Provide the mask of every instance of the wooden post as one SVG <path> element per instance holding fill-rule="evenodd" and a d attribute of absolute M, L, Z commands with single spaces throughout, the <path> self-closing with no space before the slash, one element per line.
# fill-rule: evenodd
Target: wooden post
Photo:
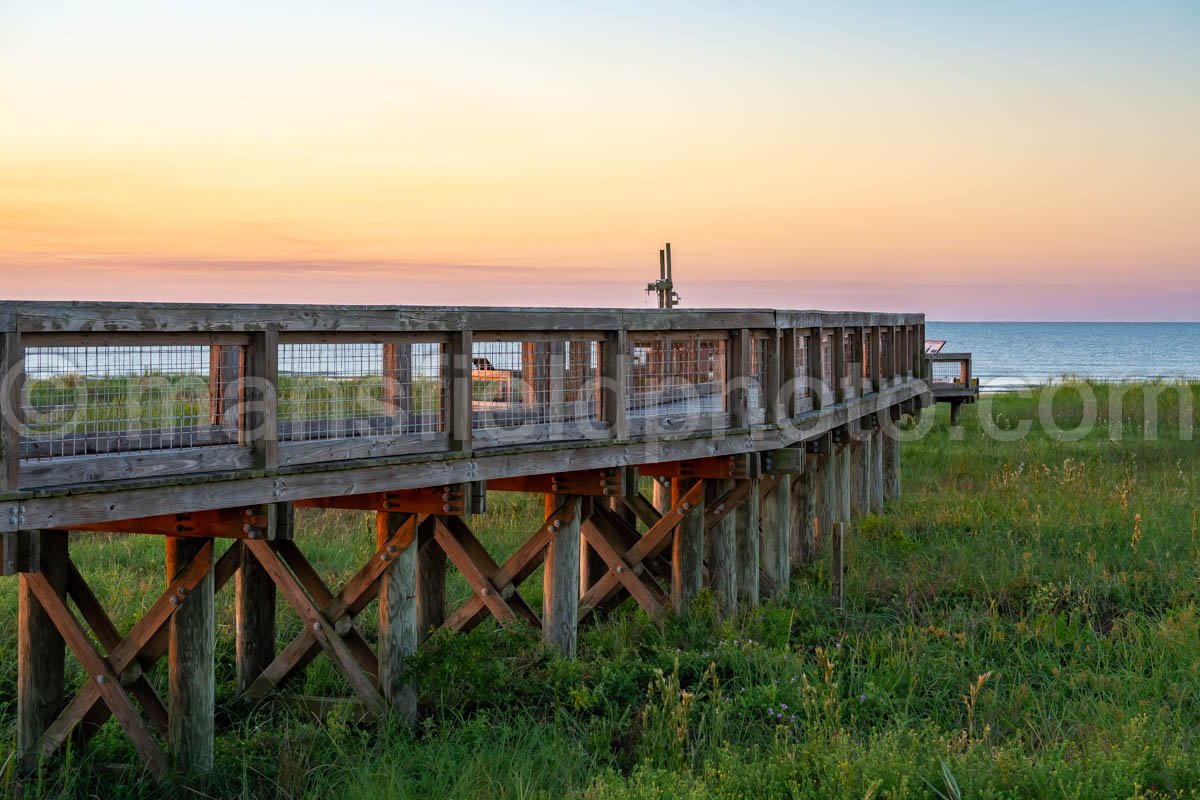
<path fill-rule="evenodd" d="M 442 626 L 446 619 L 445 582 L 447 556 L 435 539 L 437 519 L 431 515 L 420 522 L 417 534 L 417 579 L 415 604 L 416 608 L 416 625 L 419 639 L 424 640 L 434 630 Z"/>
<path fill-rule="evenodd" d="M 22 754 L 33 753 L 40 738 L 62 709 L 63 697 L 65 643 L 54 624 L 27 584 L 25 574 L 20 574 L 19 581 L 17 646 L 18 650 L 17 677 L 17 751 Z M 69 563 L 68 532 L 58 530 L 44 530 L 39 532 L 21 532 L 27 536 L 40 538 L 36 564 L 46 579 L 60 596 L 66 597 Z M 9 540 L 15 543 L 16 536 Z"/>
<path fill-rule="evenodd" d="M 579 590 L 581 527 L 581 498 L 577 496 L 545 494 L 545 514 L 548 519 L 564 506 L 573 506 L 573 513 L 569 521 L 559 527 L 547 546 L 545 558 L 543 600 L 543 635 L 546 641 L 557 646 L 565 657 L 574 658 L 576 654 L 580 594 Z"/>
<path fill-rule="evenodd" d="M 792 476 L 788 474 L 778 475 L 778 481 L 762 500 L 761 511 L 761 541 L 762 571 L 774 586 L 774 598 L 786 596 L 790 580 L 790 497 Z"/>
<path fill-rule="evenodd" d="M 736 612 L 738 595 L 737 543 L 736 513 L 729 513 L 709 528 L 706 544 L 708 553 L 710 584 L 720 606 L 727 615 L 732 615 Z M 734 488 L 735 482 L 729 479 L 706 480 L 705 493 L 706 508 L 713 508 L 717 506 L 719 499 Z"/>
<path fill-rule="evenodd" d="M 22 367 L 23 351 L 20 332 L 15 329 L 15 321 L 9 323 L 14 326 L 11 330 L 0 331 L 0 491 L 16 491 L 19 487 L 21 406 L 24 376 Z"/>
<path fill-rule="evenodd" d="M 831 592 L 834 609 L 839 612 L 844 611 L 844 523 L 838 522 L 833 524 L 831 540 Z"/>
<path fill-rule="evenodd" d="M 693 601 L 702 588 L 704 551 L 704 503 L 701 499 L 696 510 L 686 515 L 676 527 L 673 535 L 672 558 L 672 581 L 671 600 L 673 613 L 683 615 L 689 611 Z M 676 478 L 672 480 L 673 503 L 678 502 L 694 484 L 697 479 Z"/>
<path fill-rule="evenodd" d="M 417 622 L 417 568 L 419 544 L 415 535 L 413 540 L 396 552 L 385 553 L 382 557 L 392 559 L 380 578 L 378 601 L 378 655 L 380 688 L 385 700 L 396 715 L 410 726 L 416 722 L 417 712 L 416 690 L 412 683 L 402 678 L 405 662 L 415 652 L 419 640 Z M 377 547 L 383 547 L 409 519 L 408 513 L 377 512 Z"/>
<path fill-rule="evenodd" d="M 900 453 L 901 445 L 891 429 L 883 431 L 881 435 L 883 458 L 883 493 L 886 501 L 893 502 L 899 499 L 901 495 Z"/>
<path fill-rule="evenodd" d="M 809 386 L 813 411 L 819 410 L 826 406 L 826 387 L 830 377 L 825 375 L 823 351 L 823 329 L 815 328 L 809 334 L 806 357 L 807 362 Z"/>
<path fill-rule="evenodd" d="M 880 428 L 875 428 L 871 433 L 869 441 L 870 448 L 869 479 L 869 498 L 870 510 L 874 513 L 882 513 L 884 505 L 884 485 L 883 442 L 884 436 Z"/>
<path fill-rule="evenodd" d="M 961 408 L 962 404 L 953 400 L 950 404 L 950 423 L 951 427 L 958 427 L 961 422 Z"/>
<path fill-rule="evenodd" d="M 831 362 L 831 375 L 826 376 L 830 383 L 835 403 L 844 401 L 849 395 L 850 390 L 846 383 L 849 365 L 845 361 L 845 348 L 843 341 L 844 331 L 840 328 L 835 328 L 830 330 Z"/>
<path fill-rule="evenodd" d="M 215 693 L 215 646 L 214 583 L 210 562 L 205 576 L 193 591 L 180 599 L 181 606 L 172 617 L 169 626 L 168 669 L 169 697 L 169 740 L 177 768 L 184 772 L 206 772 L 213 768 Z M 169 583 L 195 558 L 207 558 L 211 563 L 211 539 L 196 537 L 166 537 L 166 570 Z"/>
<path fill-rule="evenodd" d="M 750 423 L 750 402 L 749 382 L 752 378 L 752 354 L 753 340 L 748 329 L 742 329 L 735 332 L 728 343 L 726 357 L 728 363 L 726 367 L 727 379 L 721 390 L 726 393 L 726 407 L 730 414 L 731 427 L 736 428 L 748 427 Z M 761 392 L 764 387 L 759 387 Z"/>
<path fill-rule="evenodd" d="M 472 449 L 473 423 L 472 381 L 473 375 L 473 331 L 461 331 L 452 334 L 447 351 L 447 362 L 443 380 L 448 397 L 444 405 L 451 448 L 469 453 Z"/>
<path fill-rule="evenodd" d="M 627 439 L 629 434 L 627 417 L 628 393 L 628 367 L 629 345 L 625 329 L 609 331 L 603 344 L 600 382 L 604 395 L 604 418 L 613 439 L 620 440 Z"/>
<path fill-rule="evenodd" d="M 752 608 L 759 605 L 760 597 L 760 478 L 750 479 L 751 486 L 749 496 L 735 511 L 735 527 L 737 568 L 736 572 L 738 602 Z"/>
<path fill-rule="evenodd" d="M 816 531 L 818 482 L 821 475 L 808 467 L 806 463 L 806 469 L 798 475 L 793 476 L 790 511 L 791 525 L 791 544 L 789 556 L 793 565 L 803 565 L 812 560 L 816 545 L 815 535 Z M 810 456 L 807 460 L 811 463 L 816 460 Z"/>
<path fill-rule="evenodd" d="M 235 612 L 236 664 L 236 679 L 239 694 L 245 691 L 274 659 L 276 640 L 276 597 L 275 584 L 259 561 L 247 548 L 242 548 L 236 582 Z"/>
<path fill-rule="evenodd" d="M 243 438 L 251 447 L 254 453 L 256 466 L 260 468 L 272 468 L 278 465 L 278 396 L 278 330 L 268 330 L 251 333 L 251 342 L 246 351 L 242 400 L 246 405 L 246 411 L 243 415 Z"/>

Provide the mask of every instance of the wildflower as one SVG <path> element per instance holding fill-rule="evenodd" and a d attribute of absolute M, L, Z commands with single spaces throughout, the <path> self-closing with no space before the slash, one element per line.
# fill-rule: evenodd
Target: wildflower
<path fill-rule="evenodd" d="M 865 702 L 866 698 L 866 694 L 861 694 L 860 693 L 859 698 L 860 703 Z"/>

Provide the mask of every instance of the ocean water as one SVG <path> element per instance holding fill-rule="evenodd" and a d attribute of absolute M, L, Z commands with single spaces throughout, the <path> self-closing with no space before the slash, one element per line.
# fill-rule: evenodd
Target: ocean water
<path fill-rule="evenodd" d="M 1200 379 L 1200 323 L 977 322 L 943 322 L 927 321 L 925 338 L 947 340 L 943 352 L 972 352 L 972 372 L 986 388 L 1001 389 L 1025 383 L 1042 383 L 1068 377 L 1088 378 L 1108 381 L 1156 378 L 1183 378 Z"/>

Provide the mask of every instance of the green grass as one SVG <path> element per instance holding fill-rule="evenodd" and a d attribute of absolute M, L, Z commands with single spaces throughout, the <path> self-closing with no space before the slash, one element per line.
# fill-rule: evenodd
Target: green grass
<path fill-rule="evenodd" d="M 1128 393 L 1111 415 L 1109 388 L 1087 384 L 1032 398 L 1004 397 L 965 411 L 962 436 L 951 434 L 941 407 L 927 436 L 904 447 L 904 496 L 883 514 L 864 517 L 848 537 L 847 611 L 840 620 L 829 610 L 825 556 L 798 573 L 786 600 L 725 621 L 705 598 L 691 616 L 659 630 L 628 604 L 601 623 L 584 626 L 578 661 L 557 659 L 528 629 L 485 626 L 470 635 L 432 638 L 414 660 L 424 719 L 414 734 L 392 726 L 361 727 L 337 715 L 320 723 L 277 707 L 239 709 L 233 695 L 231 592 L 220 595 L 218 642 L 218 769 L 202 788 L 207 796 L 592 798 L 759 797 L 1190 797 L 1200 794 L 1200 762 L 1194 738 L 1200 727 L 1200 550 L 1200 487 L 1195 442 L 1180 436 L 1177 391 L 1161 394 L 1158 439 L 1145 441 L 1141 390 Z M 162 542 L 150 537 L 90 536 L 72 542 L 74 555 L 121 627 L 128 625 L 162 588 Z M 153 797 L 154 788 L 108 765 L 137 763 L 131 749 L 111 722 L 85 752 L 75 751 L 24 788 L 24 797 Z M 375 530 L 364 514 L 314 511 L 302 519 L 302 546 L 335 581 L 347 577 L 371 549 Z M 493 494 L 490 513 L 474 522 L 498 558 L 515 548 L 535 527 L 541 498 Z M 15 711 L 15 624 L 0 628 L 0 718 L 10 727 Z M 1098 427 L 1078 442 L 1051 436 L 1037 420 L 1040 401 L 1054 427 L 1069 428 L 1087 417 L 1079 393 L 1099 395 Z M 309 668 L 301 691 L 346 695 L 344 683 L 322 657 Z M 982 434 L 979 409 L 1005 429 L 1033 419 L 1033 430 L 1021 441 L 996 441 Z M 16 582 L 0 582 L 0 615 L 15 621 Z M 280 613 L 283 636 L 297 631 L 295 617 Z M 0 790 L 16 795 L 12 775 L 1 775 Z M 535 574 L 525 589 L 538 602 L 540 579 Z M 457 579 L 448 591 L 454 601 L 467 594 Z"/>

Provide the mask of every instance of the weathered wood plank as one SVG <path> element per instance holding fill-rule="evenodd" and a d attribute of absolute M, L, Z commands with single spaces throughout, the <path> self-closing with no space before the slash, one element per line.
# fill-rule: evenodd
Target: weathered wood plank
<path fill-rule="evenodd" d="M 732 512 L 721 516 L 704 533 L 707 556 L 710 585 L 720 607 L 728 616 L 736 613 L 738 602 L 737 540 L 736 518 Z M 712 479 L 705 481 L 705 510 L 711 513 L 735 487 L 733 479 Z"/>
<path fill-rule="evenodd" d="M 790 524 L 791 486 L 792 476 L 783 474 L 777 476 L 777 484 L 762 497 L 761 513 L 761 545 L 762 570 L 766 575 L 772 588 L 772 596 L 777 598 L 787 595 L 790 579 L 790 545 L 791 533 Z"/>

